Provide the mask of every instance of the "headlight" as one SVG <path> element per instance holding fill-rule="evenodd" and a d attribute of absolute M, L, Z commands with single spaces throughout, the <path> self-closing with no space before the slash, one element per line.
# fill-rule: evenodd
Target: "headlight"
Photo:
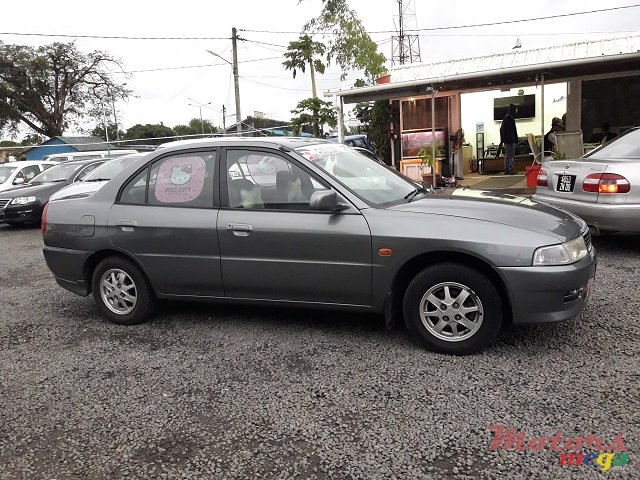
<path fill-rule="evenodd" d="M 561 244 L 543 247 L 536 249 L 533 256 L 533 265 L 556 265 L 571 264 L 577 262 L 583 258 L 589 253 L 583 237 L 579 237 Z"/>
<path fill-rule="evenodd" d="M 17 197 L 13 199 L 10 203 L 10 204 L 15 205 L 22 205 L 36 202 L 36 197 L 34 196 L 28 196 L 24 197 Z"/>

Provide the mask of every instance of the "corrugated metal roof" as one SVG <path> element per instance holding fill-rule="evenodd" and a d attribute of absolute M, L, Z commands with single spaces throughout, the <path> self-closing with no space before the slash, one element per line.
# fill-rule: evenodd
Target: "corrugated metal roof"
<path fill-rule="evenodd" d="M 398 67 L 391 70 L 391 83 L 423 79 L 431 79 L 491 71 L 525 67 L 545 66 L 556 63 L 584 59 L 597 58 L 636 53 L 640 52 L 640 35 L 628 36 L 597 40 L 526 50 L 517 49 L 506 53 L 452 60 L 430 64 L 422 63 L 415 63 Z"/>
<path fill-rule="evenodd" d="M 345 103 L 353 103 L 418 95 L 424 95 L 432 85 L 438 92 L 451 91 L 474 91 L 538 83 L 544 74 L 545 83 L 560 82 L 575 78 L 586 78 L 596 75 L 607 75 L 638 74 L 640 70 L 640 34 L 527 50 L 515 50 L 505 53 L 440 62 L 430 64 L 416 63 L 395 68 L 391 71 L 390 82 L 365 87 L 335 90 L 328 92 L 339 95 Z"/>

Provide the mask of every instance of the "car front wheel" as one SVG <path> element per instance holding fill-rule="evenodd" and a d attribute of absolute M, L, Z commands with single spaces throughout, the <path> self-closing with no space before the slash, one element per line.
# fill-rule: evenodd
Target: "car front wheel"
<path fill-rule="evenodd" d="M 144 322 L 150 317 L 153 312 L 155 301 L 154 295 L 147 279 L 139 267 L 129 260 L 119 257 L 108 257 L 99 263 L 93 273 L 92 282 L 93 296 L 102 314 L 111 322 L 123 325 L 132 325 Z"/>
<path fill-rule="evenodd" d="M 495 339 L 502 322 L 502 304 L 499 293 L 493 284 L 484 274 L 466 265 L 451 263 L 443 263 L 426 268 L 417 274 L 406 289 L 403 306 L 405 320 L 409 330 L 419 342 L 432 350 L 443 353 L 461 355 L 474 353 L 482 349 Z"/>

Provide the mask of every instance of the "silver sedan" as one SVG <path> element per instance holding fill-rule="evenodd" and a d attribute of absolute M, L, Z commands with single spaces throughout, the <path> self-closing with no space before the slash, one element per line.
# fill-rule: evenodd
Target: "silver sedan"
<path fill-rule="evenodd" d="M 575 160 L 546 161 L 538 174 L 536 192 L 533 199 L 567 210 L 583 218 L 589 225 L 595 234 L 615 231 L 628 232 L 640 232 L 640 127 L 636 127 L 615 138 L 610 142 Z"/>

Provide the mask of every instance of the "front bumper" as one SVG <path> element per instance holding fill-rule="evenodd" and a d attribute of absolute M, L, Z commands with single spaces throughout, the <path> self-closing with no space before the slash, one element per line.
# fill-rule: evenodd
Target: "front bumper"
<path fill-rule="evenodd" d="M 43 252 L 47 265 L 53 274 L 58 284 L 64 288 L 80 296 L 87 296 L 91 291 L 90 284 L 84 269 L 91 252 L 56 247 L 44 246 Z"/>
<path fill-rule="evenodd" d="M 586 221 L 590 225 L 595 226 L 603 230 L 608 230 L 634 232 L 640 232 L 640 205 L 636 204 L 614 204 L 592 203 L 584 202 L 561 198 L 548 196 L 541 194 L 534 194 L 531 199 L 537 201 L 561 208 L 577 215 Z"/>
<path fill-rule="evenodd" d="M 31 203 L 33 204 L 19 205 L 11 205 L 7 204 L 3 209 L 0 209 L 0 222 L 15 224 L 40 222 L 43 208 L 39 203 Z"/>
<path fill-rule="evenodd" d="M 592 248 L 588 255 L 576 264 L 561 266 L 502 267 L 498 270 L 506 284 L 509 294 L 514 324 L 527 324 L 557 322 L 568 320 L 579 314 L 587 304 L 596 270 L 596 259 L 595 248 Z"/>

